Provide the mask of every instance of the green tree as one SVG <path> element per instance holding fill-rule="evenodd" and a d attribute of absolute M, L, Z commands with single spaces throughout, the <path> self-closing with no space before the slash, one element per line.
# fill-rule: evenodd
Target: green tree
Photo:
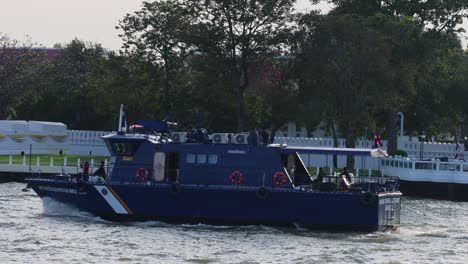
<path fill-rule="evenodd" d="M 466 86 L 464 83 L 465 75 L 463 72 L 465 61 L 458 37 L 454 34 L 441 32 L 437 32 L 438 38 L 434 35 L 435 32 L 425 33 L 425 35 L 431 34 L 425 42 L 431 52 L 420 64 L 417 75 L 416 82 L 417 95 L 411 103 L 407 116 L 408 124 L 407 129 L 411 132 L 418 134 L 425 134 L 431 136 L 436 136 L 442 132 L 449 132 L 453 135 L 458 135 L 464 119 L 463 100 L 463 91 Z"/>
<path fill-rule="evenodd" d="M 295 81 L 291 77 L 293 68 L 291 67 L 292 63 L 291 58 L 272 58 L 254 66 L 251 70 L 253 78 L 246 97 L 246 102 L 247 126 L 265 129 L 270 129 L 273 134 L 288 122 L 297 121 L 299 125 L 302 121 L 297 114 L 299 108 L 296 102 L 298 101 L 298 87 Z"/>
<path fill-rule="evenodd" d="M 318 111 L 332 133 L 336 125 L 345 138 L 347 147 L 354 147 L 356 138 L 364 134 L 367 128 L 375 131 L 378 126 L 375 117 L 381 112 L 391 113 L 396 117 L 396 111 L 407 106 L 408 100 L 414 96 L 414 83 L 419 53 L 415 52 L 418 45 L 422 29 L 420 24 L 411 20 L 394 18 L 381 15 L 372 16 L 340 15 L 333 15 L 321 16 L 313 13 L 300 17 L 296 43 L 293 47 L 296 59 L 296 68 L 304 106 L 311 106 L 309 112 Z M 387 131 L 387 135 L 396 135 L 396 128 L 395 132 Z"/>
<path fill-rule="evenodd" d="M 23 41 L 12 39 L 6 35 L 0 33 L 0 115 L 0 119 L 11 118 L 17 118 L 17 106 L 26 94 L 30 94 L 33 95 L 32 91 L 25 89 L 32 83 L 34 83 L 36 76 L 36 68 L 42 61 L 41 57 L 45 54 L 39 50 L 32 50 L 33 45 L 29 40 Z"/>
<path fill-rule="evenodd" d="M 355 14 L 367 16 L 372 16 L 379 13 L 392 17 L 399 17 L 397 18 L 410 17 L 415 18 L 426 26 L 428 29 L 438 31 L 446 31 L 450 32 L 463 30 L 456 27 L 463 22 L 463 18 L 468 18 L 468 2 L 464 0 L 433 0 L 427 1 L 417 0 L 387 0 L 383 1 L 373 0 L 366 1 L 356 0 L 326 0 L 336 6 L 331 13 L 340 14 Z M 315 3 L 322 2 L 322 0 L 311 0 Z"/>
<path fill-rule="evenodd" d="M 70 129 L 91 129 L 95 125 L 90 121 L 94 116 L 94 108 L 90 101 L 87 93 L 84 89 L 87 82 L 92 76 L 101 75 L 102 71 L 99 61 L 106 60 L 105 56 L 105 52 L 99 44 L 87 43 L 76 39 L 65 45 L 56 45 L 56 48 L 60 49 L 60 53 L 53 61 L 44 61 L 38 71 L 40 74 L 37 81 L 29 86 L 36 93 L 37 97 L 35 101 L 23 100 L 20 106 L 21 117 L 25 119 L 57 121 L 66 123 Z"/>
<path fill-rule="evenodd" d="M 85 99 L 93 111 L 93 115 L 88 118 L 88 123 L 97 129 L 116 129 L 117 125 L 119 104 L 125 104 L 125 117 L 129 125 L 133 124 L 140 119 L 160 119 L 164 114 L 163 106 L 159 104 L 160 94 L 154 92 L 155 90 L 159 92 L 163 89 L 155 89 L 155 87 L 162 88 L 164 84 L 161 82 L 162 78 L 155 78 L 155 72 L 162 72 L 157 66 L 134 57 L 130 57 L 110 52 L 105 60 L 97 60 L 100 73 L 89 76 L 82 87 L 82 93 L 87 97 Z"/>
<path fill-rule="evenodd" d="M 197 18 L 193 32 L 196 46 L 199 52 L 225 60 L 227 65 L 225 69 L 230 79 L 230 86 L 236 97 L 237 105 L 237 131 L 243 131 L 245 124 L 245 93 L 251 82 L 250 68 L 264 58 L 270 58 L 281 54 L 286 43 L 288 23 L 293 6 L 294 0 L 268 0 L 264 1 L 252 0 L 222 0 L 204 1 L 188 0 L 188 4 L 195 12 Z"/>
<path fill-rule="evenodd" d="M 218 132 L 233 131 L 236 129 L 235 116 L 236 109 L 235 96 L 231 91 L 229 75 L 226 69 L 225 58 L 217 57 L 204 53 L 198 53 L 188 57 L 187 61 L 188 67 L 184 74 L 179 79 L 181 83 L 176 98 L 178 107 L 175 109 L 176 115 L 181 123 L 187 128 L 198 126 L 202 126 Z"/>
<path fill-rule="evenodd" d="M 157 63 L 164 71 L 164 76 L 159 76 L 159 73 L 155 73 L 156 76 L 163 77 L 165 82 L 164 91 L 159 101 L 164 106 L 167 113 L 173 109 L 171 93 L 178 69 L 182 66 L 183 59 L 187 54 L 190 41 L 186 37 L 190 23 L 192 19 L 191 14 L 184 6 L 177 1 L 172 0 L 168 1 L 143 2 L 143 6 L 141 10 L 137 11 L 133 14 L 127 14 L 119 24 L 119 28 L 124 31 L 120 36 L 124 42 L 123 49 L 129 54 L 143 58 L 152 63 Z"/>

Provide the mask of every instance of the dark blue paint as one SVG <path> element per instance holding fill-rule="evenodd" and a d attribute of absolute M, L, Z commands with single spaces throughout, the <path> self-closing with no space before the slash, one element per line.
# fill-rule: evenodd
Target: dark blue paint
<path fill-rule="evenodd" d="M 166 143 L 139 135 L 114 135 L 103 137 L 109 147 L 116 142 L 130 142 L 136 146 L 132 155 L 119 155 L 113 150 L 116 161 L 105 185 L 112 188 L 118 196 L 131 210 L 132 214 L 116 214 L 113 209 L 97 191 L 94 186 L 103 184 L 84 183 L 80 193 L 77 181 L 68 177 L 54 177 L 45 179 L 31 178 L 27 179 L 28 184 L 42 197 L 50 197 L 59 201 L 73 205 L 107 219 L 118 220 L 143 220 L 152 219 L 178 223 L 249 224 L 280 225 L 298 225 L 302 227 L 337 229 L 382 230 L 388 227 L 396 227 L 400 222 L 400 195 L 397 183 L 380 184 L 376 183 L 356 184 L 347 191 L 336 191 L 333 184 L 329 190 L 312 188 L 310 176 L 300 161 L 295 163 L 295 184 L 289 176 L 286 184 L 279 186 L 274 183 L 273 175 L 278 172 L 288 173 L 286 153 L 291 153 L 291 159 L 299 161 L 300 157 L 293 149 L 279 146 L 260 146 L 198 143 Z M 166 170 L 163 181 L 155 181 L 153 177 L 154 159 L 155 152 L 162 152 L 166 154 L 165 166 Z M 150 180 L 140 183 L 136 177 L 136 171 L 141 168 L 147 169 L 150 175 Z M 241 171 L 244 177 L 243 181 L 237 185 L 232 183 L 228 175 L 235 171 Z M 393 210 L 391 215 L 385 205 L 378 202 L 391 201 Z M 257 194 L 259 188 L 266 188 L 269 195 L 262 197 Z M 52 188 L 62 188 L 76 190 L 76 192 L 57 192 Z M 188 162 L 187 155 L 196 155 L 193 163 Z M 179 172 L 177 178 L 170 177 L 171 170 Z M 198 162 L 199 155 L 206 155 L 203 163 Z M 209 163 L 210 156 L 216 156 L 216 163 Z M 364 198 L 366 191 L 369 197 L 373 200 L 367 202 Z"/>

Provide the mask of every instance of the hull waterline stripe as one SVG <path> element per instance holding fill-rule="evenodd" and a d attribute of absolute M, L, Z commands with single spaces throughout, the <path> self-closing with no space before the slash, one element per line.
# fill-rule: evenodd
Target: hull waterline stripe
<path fill-rule="evenodd" d="M 120 203 L 126 210 L 128 214 L 133 214 L 132 210 L 128 207 L 124 201 L 120 198 L 115 191 L 114 189 L 109 186 L 107 186 L 108 190 L 110 190 L 112 193 L 117 199 Z"/>
<path fill-rule="evenodd" d="M 115 196 L 114 194 L 108 187 L 104 186 L 94 185 L 94 187 L 105 200 L 111 207 L 114 211 L 115 213 L 120 214 L 129 214 L 127 210 L 125 208 Z"/>

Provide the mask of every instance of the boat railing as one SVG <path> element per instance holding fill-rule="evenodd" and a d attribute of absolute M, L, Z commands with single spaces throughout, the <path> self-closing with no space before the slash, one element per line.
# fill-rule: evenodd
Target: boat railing
<path fill-rule="evenodd" d="M 353 179 L 353 188 L 360 188 L 364 191 L 373 192 L 393 192 L 399 190 L 399 177 L 379 176 L 380 177 L 372 176 L 368 177 L 362 176 L 358 176 Z"/>
<path fill-rule="evenodd" d="M 398 191 L 399 187 L 399 177 L 377 176 L 351 176 L 351 182 L 345 183 L 344 176 L 338 175 L 329 175 L 323 177 L 323 180 L 318 186 L 315 182 L 313 187 L 321 190 L 334 191 L 334 190 L 343 191 L 348 190 L 362 192 L 391 192 Z"/>
<path fill-rule="evenodd" d="M 458 172 L 468 172 L 468 163 L 463 160 L 442 161 L 439 159 L 422 160 L 418 160 L 401 157 L 391 157 L 382 159 L 382 167 L 384 170 L 393 169 L 419 170 L 437 171 Z"/>

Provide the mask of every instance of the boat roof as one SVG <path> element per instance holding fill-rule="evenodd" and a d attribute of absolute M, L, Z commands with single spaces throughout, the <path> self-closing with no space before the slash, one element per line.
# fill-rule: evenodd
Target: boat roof
<path fill-rule="evenodd" d="M 381 149 L 355 148 L 343 148 L 321 147 L 290 146 L 278 144 L 270 144 L 269 147 L 278 148 L 279 153 L 297 153 L 306 154 L 329 155 L 347 155 L 358 156 L 381 157 L 387 157 L 388 155 L 386 151 Z M 149 140 L 154 143 L 158 143 L 160 139 L 161 139 L 159 135 L 137 134 L 118 134 L 113 133 L 100 137 L 106 139 L 110 138 L 114 139 L 137 140 Z"/>
<path fill-rule="evenodd" d="M 141 134 L 123 134 L 115 133 L 111 133 L 101 137 L 102 139 L 106 139 L 110 138 L 115 139 L 136 140 L 155 139 L 156 137 L 155 135 Z"/>
<path fill-rule="evenodd" d="M 286 147 L 281 147 L 279 151 L 282 153 L 293 153 L 297 152 L 303 154 L 313 154 L 328 155 L 326 154 L 335 155 L 347 155 L 359 156 L 382 157 L 387 157 L 388 155 L 386 151 L 381 149 L 351 148 L 341 148 L 319 147 L 310 147 L 288 146 L 284 146 Z"/>

